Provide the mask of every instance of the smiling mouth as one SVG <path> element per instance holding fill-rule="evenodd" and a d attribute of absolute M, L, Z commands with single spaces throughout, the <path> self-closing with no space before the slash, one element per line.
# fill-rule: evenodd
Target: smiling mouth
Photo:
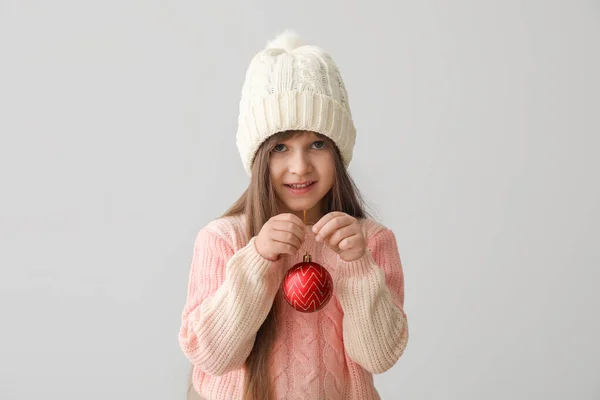
<path fill-rule="evenodd" d="M 308 182 L 307 182 L 299 184 L 283 184 L 286 186 L 293 189 L 303 189 L 311 186 L 315 184 L 317 182 L 315 181 L 310 181 Z"/>

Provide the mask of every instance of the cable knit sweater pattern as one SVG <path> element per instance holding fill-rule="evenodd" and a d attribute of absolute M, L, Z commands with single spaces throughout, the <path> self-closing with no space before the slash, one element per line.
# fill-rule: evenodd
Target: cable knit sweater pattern
<path fill-rule="evenodd" d="M 194 366 L 193 379 L 194 389 L 209 400 L 241 400 L 244 380 L 244 363 L 251 350 L 258 330 L 271 308 L 276 296 L 282 296 L 280 285 L 287 270 L 307 252 L 332 274 L 334 291 L 331 301 L 321 310 L 313 313 L 302 313 L 295 310 L 281 298 L 275 311 L 278 331 L 270 356 L 271 380 L 277 399 L 335 400 L 339 399 L 368 400 L 380 398 L 373 384 L 373 374 L 385 372 L 395 364 L 404 352 L 408 341 L 408 325 L 404 308 L 404 276 L 395 236 L 391 230 L 371 219 L 360 220 L 367 243 L 367 252 L 359 259 L 348 263 L 309 233 L 296 255 L 283 257 L 274 262 L 265 259 L 256 251 L 255 238 L 248 238 L 245 232 L 245 218 L 241 215 L 213 220 L 197 234 L 190 270 L 187 298 L 182 315 L 179 342 L 184 353 Z"/>

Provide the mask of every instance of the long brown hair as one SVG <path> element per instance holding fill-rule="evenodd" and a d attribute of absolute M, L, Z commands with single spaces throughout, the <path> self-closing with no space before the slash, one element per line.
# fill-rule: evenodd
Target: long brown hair
<path fill-rule="evenodd" d="M 303 133 L 303 131 L 288 131 L 278 133 L 270 137 L 261 145 L 256 154 L 252 165 L 251 180 L 248 187 L 237 201 L 224 213 L 222 217 L 244 214 L 247 222 L 246 227 L 248 239 L 258 235 L 263 225 L 272 217 L 279 213 L 276 197 L 270 181 L 269 160 L 271 152 L 278 143 Z M 269 354 L 276 335 L 276 328 L 275 311 L 278 301 L 278 295 L 273 305 L 265 320 L 257 332 L 256 337 L 252 350 L 245 363 L 246 371 L 245 385 L 243 395 L 244 400 L 274 400 L 274 395 L 269 373 Z M 331 189 L 326 195 L 322 204 L 322 210 L 323 214 L 335 211 L 342 211 L 358 219 L 370 217 L 366 209 L 360 192 L 344 166 L 340 153 L 333 141 L 323 135 L 317 134 L 321 140 L 326 141 L 327 147 L 331 152 L 334 160 L 335 170 L 335 178 Z"/>

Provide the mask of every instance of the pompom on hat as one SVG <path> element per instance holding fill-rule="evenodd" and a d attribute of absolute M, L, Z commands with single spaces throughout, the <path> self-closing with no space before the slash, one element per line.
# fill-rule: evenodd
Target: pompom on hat
<path fill-rule="evenodd" d="M 236 142 L 245 171 L 250 175 L 253 159 L 260 145 L 269 137 L 275 133 L 292 130 L 312 131 L 325 135 L 335 143 L 340 151 L 345 166 L 348 167 L 352 157 L 356 135 L 356 131 L 352 118 L 346 90 L 338 68 L 330 56 L 318 47 L 304 44 L 295 32 L 287 30 L 268 43 L 265 49 L 256 54 L 251 61 L 246 73 L 240 104 Z"/>

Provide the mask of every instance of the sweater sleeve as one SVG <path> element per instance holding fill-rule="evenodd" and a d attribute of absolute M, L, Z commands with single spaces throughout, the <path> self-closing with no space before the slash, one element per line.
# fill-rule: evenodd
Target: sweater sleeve
<path fill-rule="evenodd" d="M 408 323 L 403 309 L 404 297 L 404 276 L 395 237 L 392 231 L 386 228 L 368 240 L 366 252 L 361 258 L 348 263 L 338 256 L 337 276 L 334 285 L 340 304 L 344 312 L 343 323 L 343 335 L 346 351 L 353 360 L 371 373 L 382 373 L 391 368 L 398 360 L 406 348 L 408 339 Z"/>
<path fill-rule="evenodd" d="M 276 263 L 263 258 L 257 251 L 255 245 L 255 238 L 251 239 L 246 246 L 234 253 L 231 246 L 219 235 L 204 228 L 196 237 L 189 278 L 187 299 L 183 311 L 180 331 L 178 336 L 181 349 L 190 361 L 206 373 L 219 376 L 242 367 L 252 348 L 258 330 L 269 312 L 279 285 Z"/>

